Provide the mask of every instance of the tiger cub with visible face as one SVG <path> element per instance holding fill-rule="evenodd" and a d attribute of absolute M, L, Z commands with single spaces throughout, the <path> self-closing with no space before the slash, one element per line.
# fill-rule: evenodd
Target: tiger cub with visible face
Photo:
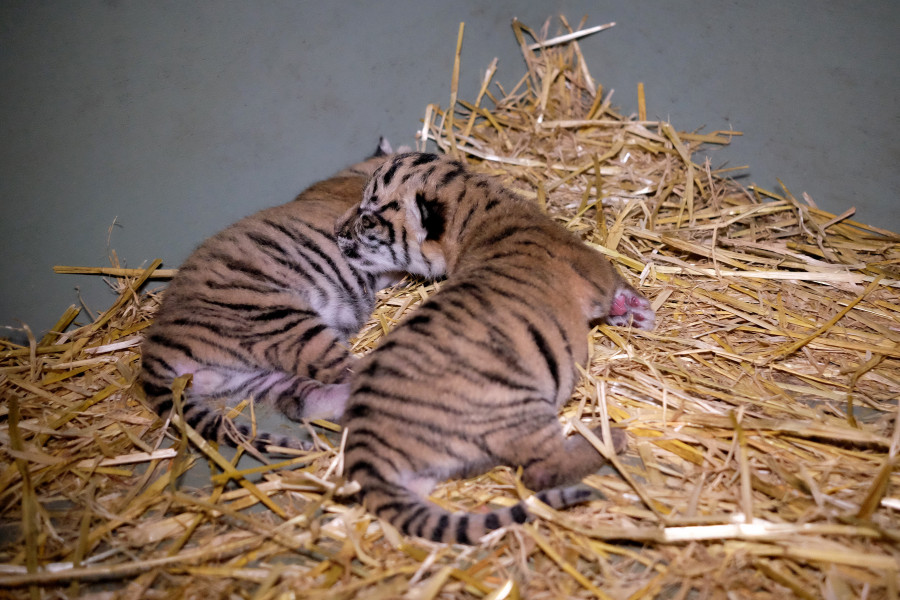
<path fill-rule="evenodd" d="M 252 396 L 259 402 L 274 405 L 289 419 L 336 418 L 342 414 L 349 391 L 348 374 L 356 358 L 350 354 L 345 340 L 360 329 L 375 308 L 375 292 L 388 281 L 347 261 L 337 247 L 334 230 L 337 219 L 359 201 L 368 179 L 393 151 L 383 138 L 376 155 L 304 190 L 293 202 L 264 210 L 243 219 L 203 242 L 185 262 L 164 292 L 162 304 L 141 345 L 143 386 L 149 401 L 162 416 L 172 407 L 171 385 L 176 377 L 192 373 L 192 385 L 186 392 L 183 409 L 186 422 L 206 438 L 233 443 L 234 432 L 225 431 L 222 406 Z M 305 446 L 293 438 L 262 433 L 255 436 L 252 445 L 262 452 L 269 445 L 299 448 Z M 241 424 L 236 433 L 245 438 L 250 435 L 250 427 Z"/>
<path fill-rule="evenodd" d="M 449 513 L 424 499 L 439 480 L 477 475 L 499 465 L 522 466 L 524 485 L 541 492 L 537 497 L 556 508 L 582 501 L 591 493 L 583 488 L 556 488 L 596 471 L 605 461 L 584 437 L 564 437 L 557 410 L 569 399 L 579 374 L 575 365 L 587 361 L 590 322 L 604 318 L 612 324 L 652 329 L 655 316 L 649 302 L 619 276 L 608 261 L 540 211 L 536 205 L 513 194 L 492 178 L 470 172 L 460 163 L 434 154 L 411 153 L 398 155 L 378 169 L 364 192 L 362 204 L 349 211 L 338 225 L 338 243 L 351 262 L 374 274 L 399 270 L 430 277 L 447 276 L 439 291 L 394 329 L 357 367 L 342 424 L 346 427 L 345 476 L 358 482 L 365 507 L 405 533 L 437 541 L 471 544 L 488 531 L 530 518 L 523 503 L 487 514 Z M 618 432 L 613 441 L 620 451 L 624 445 L 624 434 Z"/>

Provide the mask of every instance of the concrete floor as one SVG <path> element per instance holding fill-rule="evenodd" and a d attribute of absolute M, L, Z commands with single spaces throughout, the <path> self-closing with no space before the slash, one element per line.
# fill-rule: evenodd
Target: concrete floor
<path fill-rule="evenodd" d="M 447 104 L 458 23 L 466 21 L 460 98 L 472 98 L 485 68 L 495 55 L 500 58 L 499 82 L 514 82 L 524 69 L 509 23 L 513 15 L 536 29 L 550 16 L 564 13 L 574 24 L 585 14 L 590 25 L 616 21 L 618 26 L 581 42 L 593 75 L 626 113 L 636 110 L 636 84 L 645 83 L 650 117 L 668 118 L 678 129 L 733 129 L 745 132 L 730 148 L 711 151 L 713 165 L 750 165 L 744 181 L 775 189 L 777 176 L 796 194 L 806 191 L 821 206 L 836 213 L 855 205 L 857 219 L 899 232 L 900 98 L 900 2 L 885 0 L 862 3 L 698 0 L 663 2 L 562 1 L 426 2 L 407 0 L 385 3 L 276 1 L 228 3 L 206 0 L 138 3 L 92 0 L 50 3 L 4 0 L 0 5 L 0 203 L 1 282 L 0 335 L 22 340 L 19 322 L 27 322 L 39 336 L 80 295 L 95 312 L 106 308 L 114 298 L 99 278 L 53 275 L 52 264 L 105 266 L 110 248 L 129 266 L 138 267 L 158 257 L 175 268 L 202 239 L 244 215 L 290 199 L 305 186 L 369 152 L 383 133 L 396 144 L 412 143 L 427 102 Z"/>

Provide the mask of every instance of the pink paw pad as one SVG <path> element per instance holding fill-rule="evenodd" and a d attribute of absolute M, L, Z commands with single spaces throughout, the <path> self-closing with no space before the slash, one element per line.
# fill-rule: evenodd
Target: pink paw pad
<path fill-rule="evenodd" d="M 609 315 L 617 316 L 625 314 L 627 311 L 626 300 L 623 295 L 617 295 L 613 300 L 612 304 L 609 311 Z"/>
<path fill-rule="evenodd" d="M 610 325 L 619 326 L 626 326 L 631 325 L 640 329 L 649 330 L 653 328 L 655 323 L 655 313 L 651 307 L 650 301 L 629 286 L 623 284 L 616 291 L 607 316 L 606 320 Z"/>

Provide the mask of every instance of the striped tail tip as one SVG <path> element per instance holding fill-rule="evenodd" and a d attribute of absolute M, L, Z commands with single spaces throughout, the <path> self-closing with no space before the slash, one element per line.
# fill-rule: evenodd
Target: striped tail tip
<path fill-rule="evenodd" d="M 404 514 L 405 520 L 400 523 L 393 522 L 404 534 L 422 538 L 441 543 L 453 543 L 467 545 L 476 545 L 482 537 L 498 529 L 515 524 L 521 524 L 534 520 L 534 515 L 529 509 L 530 501 L 526 500 L 509 507 L 482 514 L 461 512 L 457 513 L 450 513 L 430 504 L 422 504 Z M 560 509 L 587 501 L 595 497 L 595 491 L 585 486 L 571 486 L 541 491 L 535 494 L 536 498 L 554 509 Z M 393 521 L 401 515 L 394 515 Z"/>

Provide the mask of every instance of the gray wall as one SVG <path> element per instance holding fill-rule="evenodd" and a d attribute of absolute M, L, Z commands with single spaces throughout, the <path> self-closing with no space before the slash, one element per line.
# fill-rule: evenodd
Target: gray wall
<path fill-rule="evenodd" d="M 370 152 L 381 133 L 396 143 L 411 143 L 427 102 L 447 103 L 458 22 L 466 21 L 461 98 L 471 98 L 490 59 L 500 57 L 499 82 L 512 83 L 524 69 L 509 24 L 513 15 L 537 29 L 548 16 L 565 13 L 573 24 L 586 14 L 591 25 L 616 20 L 619 26 L 581 42 L 593 74 L 627 113 L 636 110 L 636 83 L 645 82 L 650 116 L 670 119 L 679 129 L 736 129 L 746 133 L 728 149 L 711 151 L 712 164 L 750 165 L 746 182 L 774 188 L 778 176 L 797 194 L 804 191 L 833 213 L 856 205 L 857 218 L 898 232 L 898 74 L 900 1 L 810 2 L 700 0 L 695 2 L 477 1 L 432 2 L 268 1 L 40 2 L 0 1 L 0 245 L 0 326 L 27 322 L 37 334 L 51 325 L 80 290 L 87 305 L 100 312 L 114 299 L 100 278 L 53 275 L 52 264 L 103 266 L 111 247 L 128 266 L 138 267 L 159 256 L 173 268 L 205 237 L 247 213 L 291 199 L 301 188 Z M 0 335 L 22 340 L 22 332 L 3 328 Z"/>

